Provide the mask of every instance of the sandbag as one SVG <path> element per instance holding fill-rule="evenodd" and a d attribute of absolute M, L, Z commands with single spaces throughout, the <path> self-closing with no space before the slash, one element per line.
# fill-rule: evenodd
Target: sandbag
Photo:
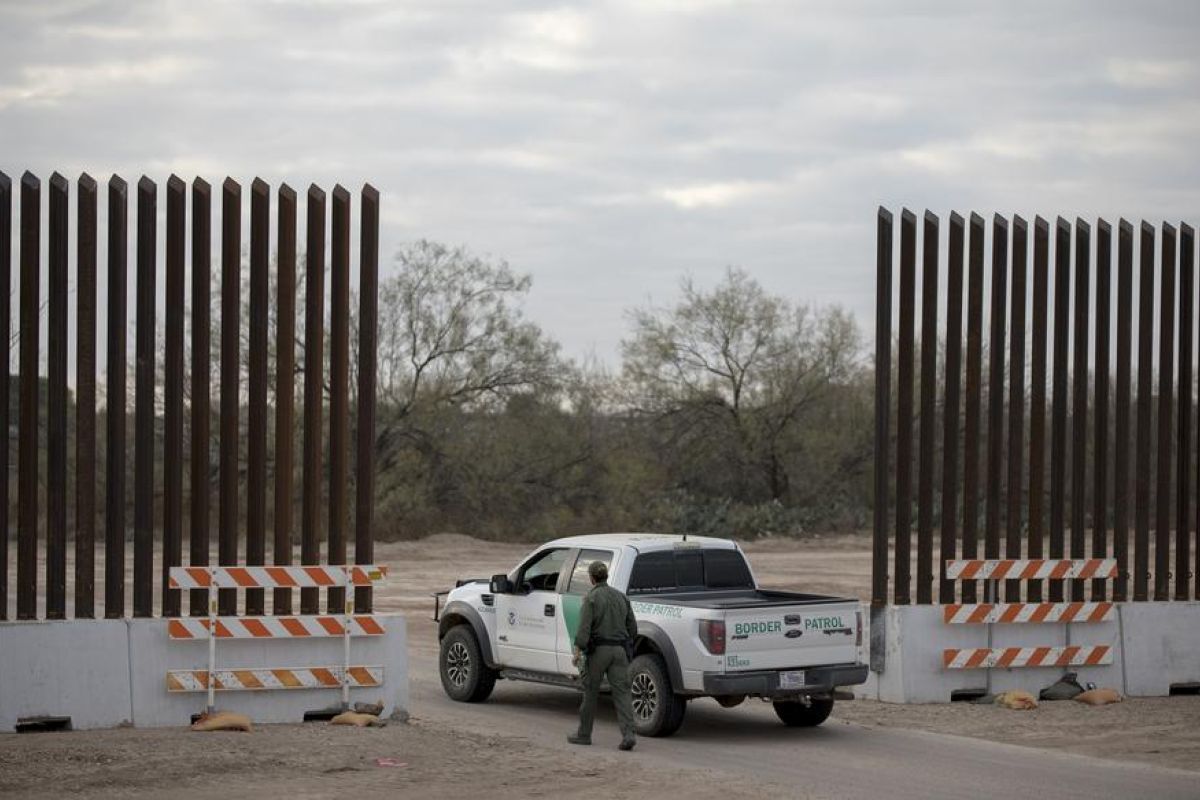
<path fill-rule="evenodd" d="M 214 731 L 221 730 L 252 731 L 252 724 L 250 719 L 247 715 L 231 712 L 221 711 L 210 714 L 202 714 L 198 720 L 191 725 L 191 729 L 197 731 Z"/>
<path fill-rule="evenodd" d="M 1066 674 L 1053 684 L 1041 690 L 1038 698 L 1044 701 L 1065 700 L 1073 699 L 1078 695 L 1084 692 L 1084 688 L 1078 682 L 1076 673 L 1071 672 Z"/>
<path fill-rule="evenodd" d="M 1038 708 L 1038 702 L 1030 693 L 1022 690 L 1011 690 L 998 694 L 995 699 L 995 703 L 1003 707 L 1018 710 L 1030 710 Z"/>
<path fill-rule="evenodd" d="M 1121 702 L 1123 699 L 1119 693 L 1112 689 L 1104 688 L 1098 688 L 1083 692 L 1073 698 L 1075 701 L 1094 706 L 1104 705 Z"/>
<path fill-rule="evenodd" d="M 333 725 L 345 725 L 359 727 L 377 726 L 381 727 L 387 724 L 374 715 L 350 711 L 345 711 L 332 718 L 329 722 Z"/>

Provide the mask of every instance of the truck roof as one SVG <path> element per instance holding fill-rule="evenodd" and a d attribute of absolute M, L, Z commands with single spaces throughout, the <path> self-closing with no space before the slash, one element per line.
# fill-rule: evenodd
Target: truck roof
<path fill-rule="evenodd" d="M 647 552 L 674 549 L 685 537 L 681 534 L 672 534 L 637 532 L 619 533 L 589 534 L 562 538 L 549 542 L 547 546 L 584 547 L 591 546 L 614 547 L 630 546 L 640 552 Z M 710 537 L 687 535 L 686 540 L 688 544 L 716 549 L 733 549 L 737 546 L 732 540 Z"/>

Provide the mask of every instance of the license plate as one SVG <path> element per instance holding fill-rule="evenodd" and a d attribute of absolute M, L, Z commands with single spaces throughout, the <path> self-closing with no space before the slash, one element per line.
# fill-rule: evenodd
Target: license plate
<path fill-rule="evenodd" d="M 805 671 L 801 670 L 783 671 L 779 673 L 779 685 L 780 689 L 797 689 L 805 687 Z"/>

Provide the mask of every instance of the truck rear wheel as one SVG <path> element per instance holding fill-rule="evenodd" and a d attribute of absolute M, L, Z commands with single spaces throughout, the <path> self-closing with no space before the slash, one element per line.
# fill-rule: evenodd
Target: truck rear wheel
<path fill-rule="evenodd" d="M 481 702 L 487 699 L 493 691 L 498 674 L 484 663 L 480 646 L 472 629 L 466 624 L 453 627 L 441 641 L 439 656 L 439 673 L 444 690 L 451 699 L 461 702 Z"/>
<path fill-rule="evenodd" d="M 686 698 L 675 694 L 670 682 L 665 663 L 659 655 L 651 652 L 635 657 L 629 668 L 629 676 L 636 733 L 640 735 L 654 737 L 666 737 L 676 732 L 682 724 L 686 710 Z"/>
<path fill-rule="evenodd" d="M 812 698 L 810 706 L 798 701 L 777 701 L 773 703 L 774 710 L 782 722 L 789 727 L 813 727 L 818 726 L 828 718 L 831 712 L 834 702 L 832 698 Z"/>

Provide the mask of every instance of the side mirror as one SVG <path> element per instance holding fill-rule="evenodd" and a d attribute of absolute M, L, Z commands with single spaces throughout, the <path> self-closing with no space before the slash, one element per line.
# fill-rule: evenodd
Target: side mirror
<path fill-rule="evenodd" d="M 503 574 L 492 575 L 490 582 L 490 591 L 494 594 L 511 594 L 513 590 L 512 585 L 507 575 Z"/>

